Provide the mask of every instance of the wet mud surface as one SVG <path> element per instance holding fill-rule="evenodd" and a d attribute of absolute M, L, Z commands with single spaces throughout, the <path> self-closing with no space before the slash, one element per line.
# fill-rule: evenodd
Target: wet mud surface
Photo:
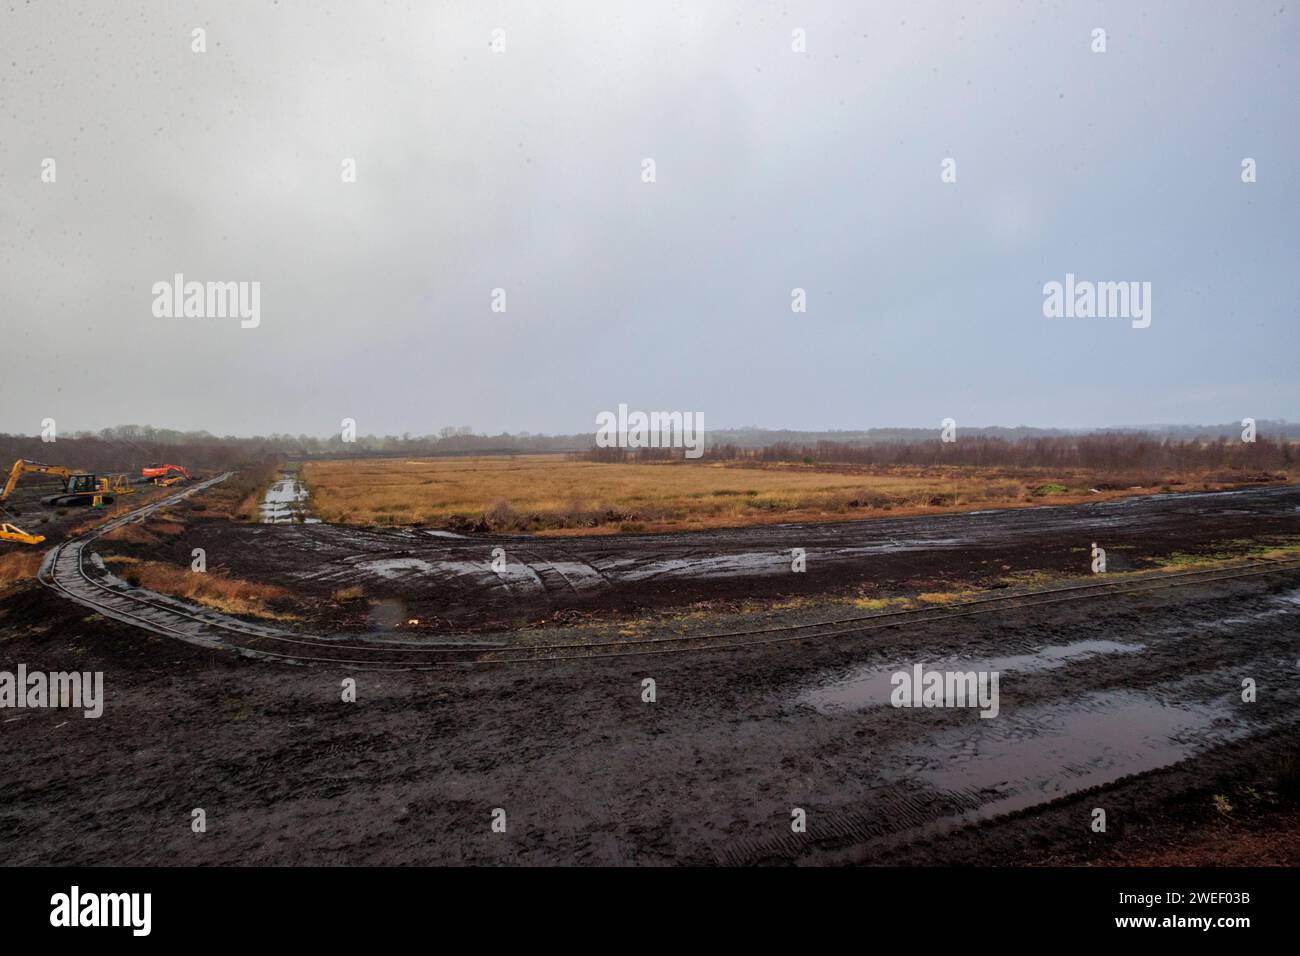
<path fill-rule="evenodd" d="M 107 700 L 99 721 L 56 710 L 0 711 L 6 758 L 0 771 L 0 854 L 9 863 L 587 863 L 1012 863 L 1101 861 L 1152 841 L 1151 830 L 1177 823 L 1218 789 L 1246 783 L 1267 793 L 1275 762 L 1300 748 L 1300 573 L 1290 573 L 1062 606 L 1016 609 L 994 617 L 942 621 L 796 644 L 665 657 L 405 673 L 352 673 L 336 666 L 294 666 L 243 660 L 107 621 L 40 589 L 11 590 L 0 602 L 0 668 L 104 670 Z M 987 720 L 972 708 L 906 709 L 881 704 L 879 673 L 914 665 L 1001 668 L 999 714 Z M 1109 808 L 1108 833 L 1089 831 L 1092 808 Z M 358 702 L 342 703 L 340 681 L 356 678 Z M 208 833 L 189 830 L 194 807 L 207 811 Z M 807 833 L 791 833 L 791 809 L 807 812 Z M 492 833 L 491 812 L 506 810 L 508 832 Z M 1240 699 L 1244 677 L 1258 685 L 1255 703 Z M 656 702 L 642 702 L 643 679 L 656 681 Z"/>
<path fill-rule="evenodd" d="M 1263 544 L 1300 535 L 1300 485 L 1281 485 L 1222 492 L 1148 496 L 1089 504 L 836 523 L 792 524 L 692 533 L 564 538 L 456 534 L 418 529 L 362 529 L 324 524 L 241 524 L 195 516 L 161 556 L 187 567 L 192 547 L 204 547 L 211 562 L 237 577 L 284 586 L 303 598 L 307 625 L 315 628 L 372 630 L 384 623 L 367 610 L 367 602 L 389 602 L 384 620 L 419 620 L 422 630 L 504 629 L 569 611 L 613 615 L 646 609 L 679 607 L 696 602 L 827 594 L 877 595 L 966 586 L 1004 587 L 1009 576 L 1032 572 L 1088 574 L 1093 541 L 1106 550 L 1108 571 L 1146 568 L 1176 552 L 1211 553 L 1224 544 L 1249 539 Z M 350 610 L 328 602 L 332 593 L 358 587 L 365 599 Z M 795 547 L 806 552 L 806 572 L 792 573 Z"/>

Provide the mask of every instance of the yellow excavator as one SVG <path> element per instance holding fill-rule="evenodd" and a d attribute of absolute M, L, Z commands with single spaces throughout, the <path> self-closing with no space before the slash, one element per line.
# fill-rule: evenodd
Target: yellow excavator
<path fill-rule="evenodd" d="M 63 493 L 44 499 L 47 506 L 84 505 L 99 507 L 113 502 L 114 496 L 134 494 L 137 490 L 125 474 L 102 476 L 19 458 L 13 465 L 0 495 L 0 512 L 4 511 L 4 506 L 23 474 L 42 474 L 60 478 L 64 484 Z M 11 523 L 0 523 L 0 540 L 16 541 L 29 544 L 38 544 L 45 540 L 44 536 L 29 534 Z"/>
<path fill-rule="evenodd" d="M 100 478 L 94 474 L 19 458 L 10 470 L 4 489 L 0 493 L 0 505 L 4 504 L 9 498 L 21 477 L 26 474 L 43 474 L 62 479 L 64 486 L 63 492 L 43 500 L 45 504 L 52 507 L 89 504 L 96 507 L 112 502 L 113 498 L 107 485 L 108 480 Z"/>
<path fill-rule="evenodd" d="M 42 474 L 62 479 L 64 485 L 63 492 L 45 499 L 47 506 L 82 505 L 88 504 L 94 507 L 100 507 L 113 501 L 113 493 L 130 493 L 133 489 L 123 492 L 118 489 L 127 487 L 125 476 L 100 477 L 93 474 L 19 458 L 11 468 L 6 482 L 0 494 L 0 510 L 5 505 L 22 476 L 28 474 Z M 0 523 L 0 540 L 14 541 L 29 544 L 37 544 L 45 541 L 44 536 L 29 534 L 11 523 Z"/>

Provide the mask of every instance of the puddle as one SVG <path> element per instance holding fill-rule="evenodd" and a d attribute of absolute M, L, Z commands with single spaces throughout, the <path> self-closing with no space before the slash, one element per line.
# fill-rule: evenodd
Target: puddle
<path fill-rule="evenodd" d="M 1125 644 L 1109 640 L 1097 639 L 1044 647 L 1035 653 L 980 659 L 954 657 L 925 663 L 927 670 L 1030 673 L 1051 669 L 1075 661 L 1112 653 L 1131 653 L 1145 649 L 1142 644 Z M 830 713 L 859 710 L 868 707 L 888 705 L 893 688 L 892 675 L 899 671 L 910 671 L 915 662 L 908 662 L 885 668 L 871 667 L 859 669 L 830 683 L 807 690 L 798 698 L 823 713 Z"/>
<path fill-rule="evenodd" d="M 943 733 L 932 739 L 925 752 L 906 756 L 906 774 L 940 790 L 975 792 L 994 797 L 981 808 L 981 816 L 1007 812 L 1172 764 L 1221 743 L 1243 737 L 1249 729 L 1236 719 L 1226 699 L 1168 704 L 1148 694 L 1126 691 L 1087 694 L 1068 704 L 1033 708 L 999 721 L 989 721 Z"/>
<path fill-rule="evenodd" d="M 259 519 L 261 523 L 319 523 L 319 519 L 308 517 L 306 502 L 309 496 L 306 486 L 295 476 L 290 473 L 282 473 L 280 479 L 273 483 L 267 491 L 259 508 Z"/>

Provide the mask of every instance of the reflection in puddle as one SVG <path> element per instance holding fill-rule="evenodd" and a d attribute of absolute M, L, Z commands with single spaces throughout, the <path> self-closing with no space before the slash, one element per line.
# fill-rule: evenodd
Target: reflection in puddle
<path fill-rule="evenodd" d="M 1034 653 L 983 659 L 950 658 L 932 662 L 925 662 L 927 670 L 1026 673 L 1047 670 L 1071 662 L 1109 653 L 1132 653 L 1143 649 L 1144 645 L 1098 639 L 1045 647 Z M 810 689 L 799 698 L 823 713 L 856 710 L 867 707 L 888 705 L 893 686 L 892 675 L 899 671 L 910 671 L 914 661 L 885 668 L 863 668 L 831 683 Z"/>
<path fill-rule="evenodd" d="M 306 502 L 309 494 L 304 484 L 295 476 L 289 473 L 282 473 L 281 478 L 272 484 L 266 493 L 259 509 L 260 523 L 319 523 L 319 519 L 306 517 Z"/>
<path fill-rule="evenodd" d="M 1169 704 L 1143 692 L 1117 691 L 1089 694 L 1063 705 L 1058 703 L 1009 715 L 1006 720 L 953 729 L 930 740 L 925 750 L 903 755 L 907 778 L 919 778 L 936 789 L 997 795 L 980 810 L 984 815 L 1011 811 L 1060 796 L 1173 764 L 1212 746 L 1244 737 L 1249 728 L 1235 719 L 1227 699 Z"/>

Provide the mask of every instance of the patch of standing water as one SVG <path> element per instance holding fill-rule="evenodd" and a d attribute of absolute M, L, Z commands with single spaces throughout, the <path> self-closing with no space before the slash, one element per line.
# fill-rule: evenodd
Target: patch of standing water
<path fill-rule="evenodd" d="M 997 727 L 967 726 L 948 731 L 929 742 L 928 750 L 905 753 L 906 776 L 923 780 L 936 789 L 973 791 L 998 797 L 980 809 L 983 817 L 1016 810 L 1089 787 L 1105 785 L 1121 778 L 1167 766 L 1217 745 L 1247 736 L 1249 726 L 1236 720 L 1227 699 L 1167 703 L 1147 693 L 1128 691 L 1088 694 L 1072 702 L 1057 702 L 1014 715 Z"/>
<path fill-rule="evenodd" d="M 1110 653 L 1130 653 L 1142 650 L 1144 645 L 1097 639 L 1080 641 L 1065 645 L 1044 647 L 1035 653 L 978 660 L 952 658 L 925 665 L 930 670 L 1018 672 L 1023 673 L 1050 669 L 1074 661 Z M 892 676 L 899 671 L 911 671 L 911 663 L 887 668 L 863 668 L 832 682 L 806 691 L 800 699 L 824 713 L 858 710 L 867 707 L 888 705 L 893 687 Z"/>
<path fill-rule="evenodd" d="M 280 478 L 269 487 L 259 508 L 260 523 L 319 523 L 319 519 L 308 517 L 306 504 L 309 494 L 305 486 L 294 473 L 281 473 Z"/>

